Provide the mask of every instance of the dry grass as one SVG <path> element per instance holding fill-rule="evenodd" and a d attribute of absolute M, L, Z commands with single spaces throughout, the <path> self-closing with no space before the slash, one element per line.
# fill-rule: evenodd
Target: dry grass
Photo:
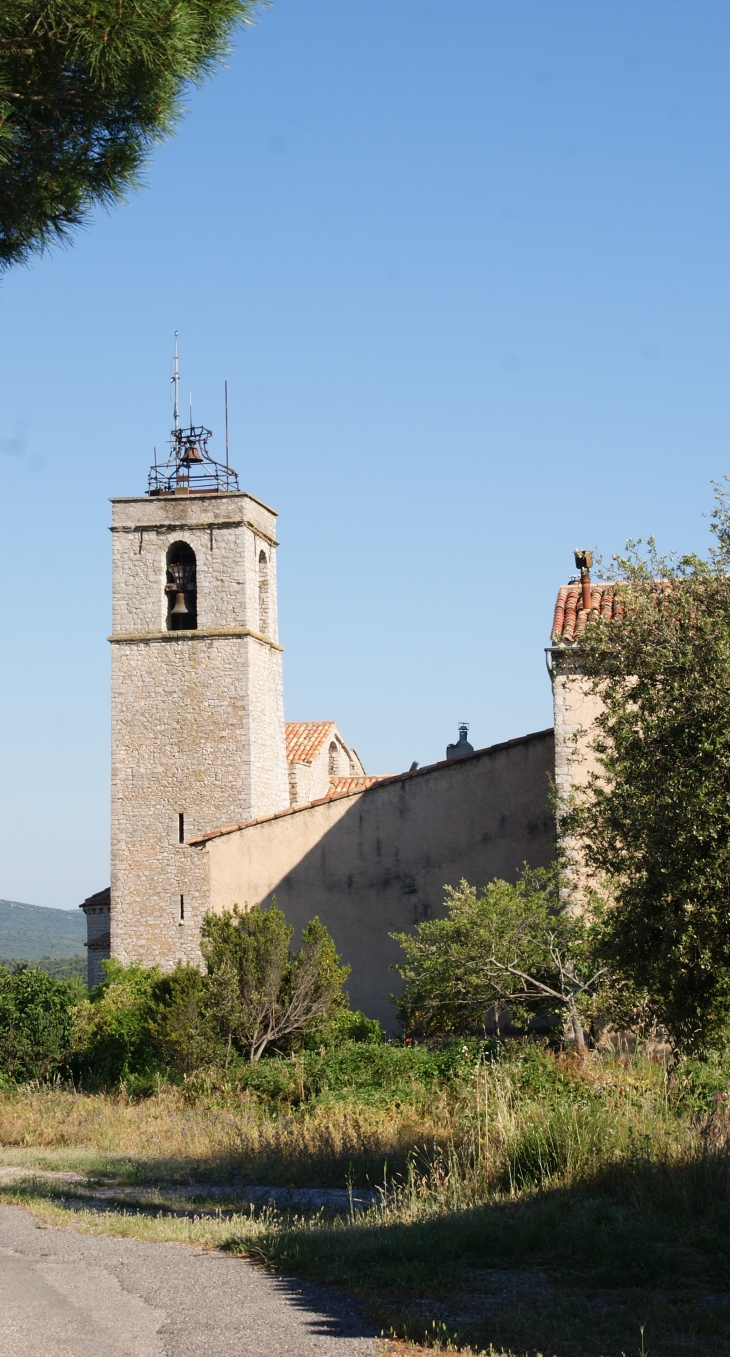
<path fill-rule="evenodd" d="M 302 1114 L 287 1108 L 277 1116 L 269 1115 L 245 1096 L 222 1106 L 204 1101 L 195 1106 L 177 1089 L 162 1085 L 156 1096 L 134 1101 L 121 1092 L 113 1096 L 78 1094 L 66 1088 L 4 1090 L 0 1096 L 0 1163 L 55 1167 L 110 1168 L 135 1181 L 203 1179 L 289 1185 L 345 1186 L 347 1181 L 381 1181 L 386 1163 L 392 1172 L 403 1169 L 415 1146 L 434 1146 L 445 1141 L 450 1118 L 437 1097 L 430 1117 L 417 1114 L 412 1108 L 316 1107 Z"/>
<path fill-rule="evenodd" d="M 429 1107 L 365 1101 L 267 1109 L 243 1094 L 202 1097 L 195 1106 L 180 1091 L 164 1088 L 146 1100 L 34 1089 L 0 1094 L 0 1160 L 27 1167 L 82 1170 L 105 1184 L 106 1198 L 91 1202 L 70 1183 L 7 1182 L 2 1199 L 24 1204 L 49 1222 L 91 1231 L 240 1252 L 266 1265 L 300 1272 L 357 1294 L 392 1338 L 389 1351 L 403 1357 L 428 1349 L 492 1355 L 540 1351 L 565 1357 L 637 1357 L 644 1323 L 650 1357 L 723 1357 L 730 1348 L 730 1169 L 726 1099 L 710 1092 L 703 1105 L 677 1102 L 663 1066 L 637 1060 L 575 1062 L 526 1047 L 495 1063 L 473 1060 L 467 1074 L 434 1091 Z M 382 1184 L 387 1160 L 387 1190 L 370 1211 L 344 1210 L 339 1216 L 242 1209 L 245 1183 L 341 1185 L 368 1177 Z M 222 1211 L 211 1184 L 229 1184 L 229 1210 Z"/>

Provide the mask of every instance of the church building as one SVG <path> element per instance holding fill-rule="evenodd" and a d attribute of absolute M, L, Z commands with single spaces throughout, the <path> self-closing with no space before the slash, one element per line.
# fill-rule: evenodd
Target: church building
<path fill-rule="evenodd" d="M 352 971 L 348 987 L 352 1004 L 393 1028 L 391 996 L 400 949 L 389 935 L 443 912 L 444 886 L 465 879 L 480 886 L 496 876 L 514 878 L 524 862 L 545 866 L 554 857 L 554 821 L 549 805 L 550 780 L 555 777 L 555 742 L 552 728 L 481 750 L 469 745 L 465 723 L 441 763 L 395 775 L 369 775 L 332 720 L 286 722 L 277 616 L 276 511 L 240 487 L 236 473 L 209 453 L 210 431 L 199 425 L 181 429 L 176 418 L 168 463 L 151 468 L 146 494 L 112 499 L 113 597 L 111 647 L 112 671 L 111 886 L 82 902 L 88 923 L 89 984 L 100 981 L 104 957 L 172 969 L 179 961 L 201 965 L 200 926 L 205 913 L 276 900 L 298 932 L 317 913 Z"/>

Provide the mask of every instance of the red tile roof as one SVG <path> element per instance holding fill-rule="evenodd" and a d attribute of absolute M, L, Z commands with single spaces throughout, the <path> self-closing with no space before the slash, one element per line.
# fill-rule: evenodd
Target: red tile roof
<path fill-rule="evenodd" d="M 302 721 L 298 722 L 285 722 L 286 754 L 288 762 L 311 763 L 320 751 L 324 743 L 335 735 L 336 725 L 334 721 L 323 721 L 317 722 Z"/>
<path fill-rule="evenodd" d="M 421 777 L 442 770 L 460 768 L 468 761 L 509 748 L 525 745 L 535 740 L 553 735 L 553 729 L 544 730 L 519 737 L 479 750 L 459 760 L 442 760 L 435 764 L 397 775 L 387 775 L 372 779 L 372 786 L 376 789 L 386 785 Z M 370 788 L 355 787 L 347 790 L 331 792 L 325 797 L 299 804 L 246 821 L 220 828 L 186 841 L 187 846 L 201 846 L 213 839 L 256 825 L 301 812 L 325 803 L 368 792 Z M 341 780 L 357 782 L 370 779 L 353 778 Z"/>
<path fill-rule="evenodd" d="M 582 585 L 580 581 L 561 586 L 555 607 L 551 637 L 553 646 L 567 647 L 574 646 L 582 634 L 589 618 L 599 616 L 609 619 L 624 617 L 624 600 L 616 598 L 616 584 L 612 582 L 590 582 L 590 610 L 583 607 Z"/>
<path fill-rule="evenodd" d="M 354 792 L 364 790 L 383 779 L 374 775 L 362 775 L 358 776 L 329 777 L 330 795 L 348 792 Z"/>

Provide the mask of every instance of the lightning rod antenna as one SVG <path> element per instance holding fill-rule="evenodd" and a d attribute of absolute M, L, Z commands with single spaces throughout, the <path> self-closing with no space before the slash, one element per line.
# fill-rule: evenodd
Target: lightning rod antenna
<path fill-rule="evenodd" d="M 190 390 L 189 395 L 189 401 L 190 423 L 191 430 L 193 426 L 192 409 L 192 393 Z"/>
<path fill-rule="evenodd" d="M 175 335 L 175 341 L 173 371 L 173 375 L 171 381 L 174 391 L 174 423 L 175 431 L 179 430 L 179 374 L 178 351 L 178 333 L 176 330 Z"/>
<path fill-rule="evenodd" d="M 226 468 L 229 469 L 229 450 L 228 399 L 228 394 L 227 381 L 224 382 L 225 402 L 225 439 L 226 461 Z"/>

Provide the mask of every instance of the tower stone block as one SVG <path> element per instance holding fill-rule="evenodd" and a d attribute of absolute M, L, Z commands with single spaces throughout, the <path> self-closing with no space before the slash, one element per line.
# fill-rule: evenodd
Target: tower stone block
<path fill-rule="evenodd" d="M 111 907 L 111 955 L 126 963 L 135 959 L 170 969 L 179 960 L 199 962 L 199 926 L 208 906 L 207 872 L 201 856 L 184 842 L 215 828 L 280 810 L 289 802 L 283 711 L 281 651 L 277 638 L 275 512 L 245 492 L 178 493 L 113 499 L 112 762 Z"/>

